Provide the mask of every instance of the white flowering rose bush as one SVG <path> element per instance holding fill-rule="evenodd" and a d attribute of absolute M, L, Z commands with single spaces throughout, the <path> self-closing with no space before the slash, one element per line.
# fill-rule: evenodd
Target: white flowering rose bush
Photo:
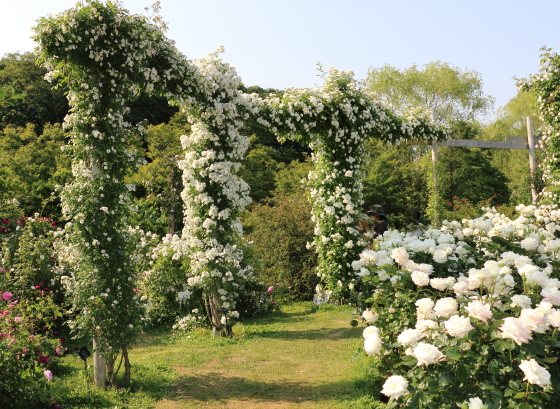
<path fill-rule="evenodd" d="M 344 71 L 331 68 L 324 76 L 325 80 L 322 86 L 315 88 L 287 89 L 282 98 L 271 96 L 262 102 L 257 120 L 277 134 L 280 140 L 290 139 L 309 144 L 312 149 L 312 157 L 315 167 L 308 175 L 309 194 L 312 205 L 312 219 L 315 224 L 315 239 L 312 244 L 318 253 L 318 272 L 324 286 L 338 296 L 347 296 L 354 277 L 351 263 L 358 258 L 366 243 L 357 228 L 359 219 L 362 213 L 364 164 L 366 160 L 364 143 L 367 138 L 378 138 L 390 144 L 396 144 L 412 138 L 430 141 L 448 139 L 446 129 L 433 127 L 427 120 L 419 118 L 397 118 L 384 107 L 366 96 L 359 89 L 351 71 Z"/>
<path fill-rule="evenodd" d="M 195 69 L 163 34 L 161 28 L 143 16 L 130 14 L 117 3 L 88 1 L 60 14 L 41 18 L 34 29 L 38 58 L 49 71 L 47 79 L 58 78 L 68 89 L 68 97 L 71 108 L 64 125 L 68 131 L 69 142 L 66 147 L 72 158 L 73 181 L 62 189 L 61 196 L 64 217 L 67 221 L 63 253 L 73 255 L 74 266 L 67 280 L 67 292 L 76 314 L 70 324 L 77 336 L 95 337 L 107 361 L 109 383 L 114 384 L 116 377 L 114 365 L 117 354 L 122 353 L 125 358 L 125 374 L 124 383 L 128 382 L 130 371 L 127 349 L 134 341 L 141 314 L 141 308 L 137 295 L 131 255 L 126 249 L 128 235 L 126 225 L 129 208 L 129 188 L 124 177 L 141 164 L 143 159 L 136 154 L 134 135 L 143 129 L 125 121 L 129 103 L 142 91 L 166 96 L 178 103 L 186 104 L 201 96 L 197 91 Z"/>
<path fill-rule="evenodd" d="M 557 335 L 560 328 L 560 265 L 557 246 L 560 228 L 560 210 L 555 206 L 530 206 L 518 205 L 515 218 L 509 218 L 490 208 L 481 218 L 454 223 L 445 222 L 440 230 L 429 230 L 418 239 L 392 230 L 377 239 L 372 250 L 365 250 L 353 264 L 356 279 L 362 283 L 363 292 L 357 295 L 361 302 L 360 316 L 369 326 L 364 332 L 364 348 L 373 371 L 383 374 L 376 380 L 389 400 L 388 407 L 468 408 L 472 407 L 501 408 L 552 408 L 560 406 L 560 369 L 558 365 L 560 342 Z M 441 267 L 441 260 L 438 250 L 451 248 L 447 255 L 447 274 Z M 395 386 L 395 375 L 404 378 Z M 365 318 L 376 317 L 374 322 Z"/>
<path fill-rule="evenodd" d="M 221 46 L 215 52 L 194 61 L 199 77 L 198 82 L 201 92 L 207 103 L 202 105 L 187 105 L 186 109 L 191 113 L 192 134 L 182 136 L 181 141 L 186 156 L 178 164 L 183 171 L 184 226 L 183 231 L 184 251 L 178 250 L 178 255 L 187 254 L 190 259 L 190 271 L 187 283 L 189 287 L 202 289 L 207 313 L 214 328 L 222 333 L 229 333 L 229 329 L 221 323 L 225 312 L 238 314 L 237 307 L 238 300 L 242 300 L 244 288 L 256 283 L 252 267 L 244 263 L 243 244 L 243 228 L 238 216 L 251 201 L 248 185 L 237 174 L 249 145 L 249 138 L 238 132 L 243 120 L 256 111 L 253 101 L 253 96 L 244 94 L 239 89 L 241 81 L 234 68 L 217 57 L 224 51 Z"/>

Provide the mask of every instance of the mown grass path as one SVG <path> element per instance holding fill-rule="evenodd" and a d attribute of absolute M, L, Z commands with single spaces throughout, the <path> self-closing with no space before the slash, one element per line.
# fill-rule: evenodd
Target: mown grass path
<path fill-rule="evenodd" d="M 352 360 L 353 353 L 364 343 L 361 334 L 363 327 L 350 328 L 351 308 L 327 306 L 314 311 L 309 303 L 289 306 L 282 311 L 264 318 L 247 321 L 234 327 L 235 337 L 231 339 L 211 339 L 207 333 L 186 335 L 167 341 L 150 337 L 144 339 L 142 343 L 133 349 L 132 361 L 171 366 L 178 376 L 168 396 L 156 405 L 156 409 L 202 408 L 350 408 L 370 407 L 358 403 L 369 399 L 355 389 L 355 377 L 361 375 L 359 365 Z"/>

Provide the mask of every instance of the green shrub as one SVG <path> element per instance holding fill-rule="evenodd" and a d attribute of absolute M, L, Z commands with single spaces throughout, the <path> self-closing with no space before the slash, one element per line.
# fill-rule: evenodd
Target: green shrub
<path fill-rule="evenodd" d="M 311 218 L 311 206 L 301 191 L 287 195 L 281 194 L 268 203 L 254 205 L 251 210 L 245 213 L 243 222 L 246 230 L 246 238 L 252 245 L 252 251 L 256 260 L 254 264 L 257 278 L 267 286 L 283 283 L 293 289 L 294 298 L 300 300 L 312 300 L 316 284 L 320 281 L 316 275 L 317 256 L 314 251 L 307 248 L 307 243 L 313 241 L 314 235 L 314 228 Z"/>

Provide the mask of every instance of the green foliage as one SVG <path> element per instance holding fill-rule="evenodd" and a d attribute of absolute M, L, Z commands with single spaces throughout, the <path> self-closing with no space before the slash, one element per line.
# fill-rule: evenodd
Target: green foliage
<path fill-rule="evenodd" d="M 246 231 L 246 240 L 253 242 L 251 246 L 257 278 L 267 286 L 282 282 L 287 286 L 291 286 L 294 292 L 294 298 L 302 300 L 310 300 L 313 296 L 318 279 L 316 272 L 317 257 L 313 250 L 307 248 L 307 243 L 313 241 L 313 224 L 311 220 L 311 206 L 302 193 L 295 193 L 288 195 L 276 195 L 274 201 L 268 204 L 257 204 L 244 214 L 243 221 Z"/>
<path fill-rule="evenodd" d="M 274 150 L 270 147 L 259 144 L 252 144 L 256 141 L 256 137 L 252 137 L 250 149 L 247 154 L 239 171 L 239 176 L 250 186 L 250 195 L 254 202 L 261 202 L 270 197 L 275 188 L 275 178 L 276 172 L 281 164 L 275 160 L 276 156 Z"/>
<path fill-rule="evenodd" d="M 385 65 L 381 68 L 370 68 L 365 83 L 365 91 L 374 98 L 382 101 L 398 113 L 402 113 L 412 108 L 426 108 L 434 111 L 438 120 L 446 122 L 459 121 L 470 121 L 488 112 L 493 106 L 493 98 L 484 94 L 482 89 L 483 85 L 479 72 L 463 70 L 448 63 L 437 61 L 424 65 L 420 71 L 415 65 L 401 71 L 391 65 Z"/>
<path fill-rule="evenodd" d="M 146 130 L 143 143 L 146 147 L 147 163 L 139 167 L 138 171 L 127 179 L 136 185 L 135 199 L 136 211 L 131 215 L 130 222 L 131 226 L 139 226 L 144 230 L 153 232 L 163 236 L 167 234 L 173 235 L 182 228 L 182 201 L 180 197 L 182 186 L 181 172 L 177 165 L 182 151 L 180 139 L 182 135 L 190 133 L 190 126 L 186 121 L 183 114 L 178 113 L 170 120 L 169 124 L 150 125 Z"/>
<path fill-rule="evenodd" d="M 60 207 L 60 201 L 53 196 L 56 186 L 64 185 L 71 177 L 69 157 L 61 150 L 65 142 L 65 134 L 59 125 L 46 125 L 41 135 L 36 133 L 34 126 L 29 125 L 25 128 L 19 127 L 7 127 L 0 131 L 0 199 L 6 199 L 17 198 L 25 214 L 32 214 L 36 212 L 57 218 L 61 216 Z"/>
<path fill-rule="evenodd" d="M 8 84 L 12 86 L 15 92 L 26 97 L 10 101 L 10 104 L 0 104 L 0 129 L 10 125 L 18 127 L 26 127 L 29 123 L 35 125 L 37 132 L 41 134 L 45 125 L 50 124 L 62 123 L 68 111 L 68 103 L 64 94 L 65 90 L 61 88 L 53 89 L 53 84 L 44 80 L 47 70 L 37 64 L 37 57 L 32 53 L 11 53 L 3 56 L 0 60 L 0 84 Z"/>
<path fill-rule="evenodd" d="M 418 210 L 423 213 L 427 206 L 429 196 L 427 186 L 427 180 L 426 163 L 420 160 L 423 152 L 418 148 L 406 145 L 388 146 L 381 142 L 371 141 L 365 146 L 370 156 L 369 161 L 365 168 L 366 175 L 363 182 L 364 186 L 364 210 L 370 210 L 374 204 L 381 204 L 388 216 L 388 223 L 391 228 L 400 229 L 404 228 L 411 223 L 410 214 L 412 210 Z"/>
<path fill-rule="evenodd" d="M 532 117 L 534 136 L 542 135 L 543 124 L 538 115 L 536 97 L 534 92 L 520 90 L 517 95 L 498 111 L 496 120 L 482 128 L 482 138 L 489 140 L 504 140 L 509 135 L 518 135 L 527 139 L 527 127 L 526 120 L 528 116 Z M 525 203 L 531 203 L 531 181 L 528 150 L 506 149 L 497 149 L 493 151 L 491 160 L 493 166 L 497 167 L 509 180 L 508 185 L 512 193 L 510 201 L 512 204 Z M 538 194 L 544 187 L 542 167 L 537 166 L 534 182 Z M 542 151 L 535 150 L 537 165 L 542 164 Z"/>

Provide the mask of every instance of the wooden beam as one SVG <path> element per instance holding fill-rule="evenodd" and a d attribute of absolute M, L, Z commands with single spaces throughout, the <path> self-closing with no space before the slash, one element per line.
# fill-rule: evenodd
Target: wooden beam
<path fill-rule="evenodd" d="M 438 146 L 457 147 L 480 148 L 487 148 L 510 149 L 517 149 L 528 150 L 529 146 L 527 142 L 523 143 L 504 141 L 473 140 L 454 139 L 435 143 Z M 408 140 L 405 142 L 409 145 L 421 145 L 430 146 L 433 145 L 425 141 L 413 140 Z M 541 149 L 536 147 L 535 147 L 535 149 Z"/>

